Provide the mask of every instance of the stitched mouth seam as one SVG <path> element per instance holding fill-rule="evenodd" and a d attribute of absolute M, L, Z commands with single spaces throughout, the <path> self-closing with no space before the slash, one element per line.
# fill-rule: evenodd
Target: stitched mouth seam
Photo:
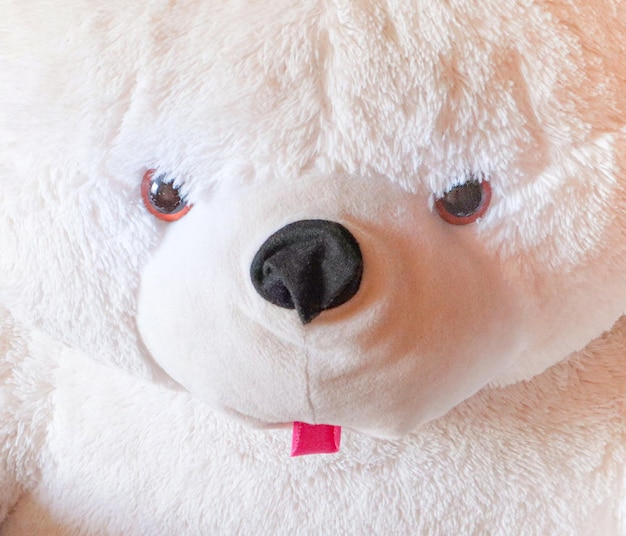
<path fill-rule="evenodd" d="M 316 420 L 315 410 L 313 405 L 311 396 L 310 379 L 310 368 L 311 356 L 309 350 L 309 343 L 308 345 L 306 330 L 303 336 L 304 341 L 305 359 L 305 367 L 304 367 L 306 387 L 306 395 L 310 413 L 311 414 L 313 423 L 315 423 L 317 419 Z"/>

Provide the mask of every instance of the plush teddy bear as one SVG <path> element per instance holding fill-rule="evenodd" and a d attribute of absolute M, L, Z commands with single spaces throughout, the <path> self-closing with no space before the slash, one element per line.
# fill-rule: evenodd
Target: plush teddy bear
<path fill-rule="evenodd" d="M 623 72 L 626 7 L 618 0 L 326 0 L 221 1 L 7 0 L 0 24 L 0 535 L 394 534 L 463 535 L 626 534 L 626 82 Z"/>

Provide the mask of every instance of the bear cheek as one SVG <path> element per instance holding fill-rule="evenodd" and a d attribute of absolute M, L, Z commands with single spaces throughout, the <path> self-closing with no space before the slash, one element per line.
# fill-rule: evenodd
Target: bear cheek
<path fill-rule="evenodd" d="M 517 291 L 504 282 L 500 263 L 466 241 L 451 239 L 444 228 L 436 226 L 428 230 L 433 242 L 426 243 L 400 233 L 375 245 L 376 255 L 365 240 L 363 247 L 367 269 L 364 276 L 359 315 L 350 320 L 350 329 L 332 330 L 327 322 L 312 325 L 307 337 L 310 348 L 309 370 L 311 402 L 320 421 L 353 427 L 375 436 L 392 438 L 404 435 L 419 425 L 442 415 L 483 387 L 518 357 L 525 344 L 522 334 L 525 323 L 523 307 Z M 386 249 L 388 257 L 379 254 Z"/>
<path fill-rule="evenodd" d="M 224 215 L 199 203 L 184 219 L 167 228 L 164 238 L 142 271 L 138 303 L 137 325 L 143 341 L 154 359 L 171 377 L 200 399 L 252 424 L 273 424 L 311 418 L 306 385 L 306 356 L 297 320 L 291 318 L 291 311 L 279 310 L 287 316 L 287 322 L 276 321 L 273 328 L 281 333 L 280 338 L 250 317 L 245 303 L 258 298 L 247 276 L 248 270 L 238 254 L 236 234 L 237 226 L 223 226 Z M 266 308 L 275 309 L 270 303 Z"/>

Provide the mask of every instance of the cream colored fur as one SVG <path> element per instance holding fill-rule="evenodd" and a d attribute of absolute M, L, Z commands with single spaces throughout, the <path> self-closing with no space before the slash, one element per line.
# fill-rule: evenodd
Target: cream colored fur
<path fill-rule="evenodd" d="M 254 534 L 260 533 L 502 534 L 626 534 L 626 177 L 626 82 L 622 74 L 626 10 L 619 1 L 415 0 L 136 1 L 6 0 L 0 23 L 0 512 L 0 534 Z M 271 305 L 256 293 L 248 276 L 252 257 L 267 237 L 291 221 L 319 218 L 340 222 L 354 234 L 364 255 L 363 281 L 354 299 L 303 327 L 294 312 Z M 494 198 L 484 217 L 465 227 L 450 226 L 433 211 L 434 200 L 473 175 L 490 181 Z M 172 225 L 157 221 L 141 204 L 140 185 L 145 171 L 153 168 L 172 176 L 194 207 Z M 341 425 L 345 432 L 340 454 L 289 459 L 289 426 L 293 420 Z"/>

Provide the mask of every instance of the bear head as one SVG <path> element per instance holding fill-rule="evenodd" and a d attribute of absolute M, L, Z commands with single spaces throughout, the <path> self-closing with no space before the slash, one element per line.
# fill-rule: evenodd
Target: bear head
<path fill-rule="evenodd" d="M 10 8 L 0 26 L 1 122 L 0 143 L 0 301 L 22 322 L 130 372 L 179 385 L 210 405 L 256 426 L 283 426 L 294 421 L 340 425 L 379 437 L 398 437 L 445 413 L 483 387 L 528 379 L 605 332 L 623 314 L 626 301 L 626 182 L 623 178 L 625 95 L 617 46 L 626 18 L 607 3 L 606 10 L 550 2 L 490 1 L 480 2 L 275 0 L 271 2 L 90 2 L 75 0 L 47 9 L 33 0 Z"/>

